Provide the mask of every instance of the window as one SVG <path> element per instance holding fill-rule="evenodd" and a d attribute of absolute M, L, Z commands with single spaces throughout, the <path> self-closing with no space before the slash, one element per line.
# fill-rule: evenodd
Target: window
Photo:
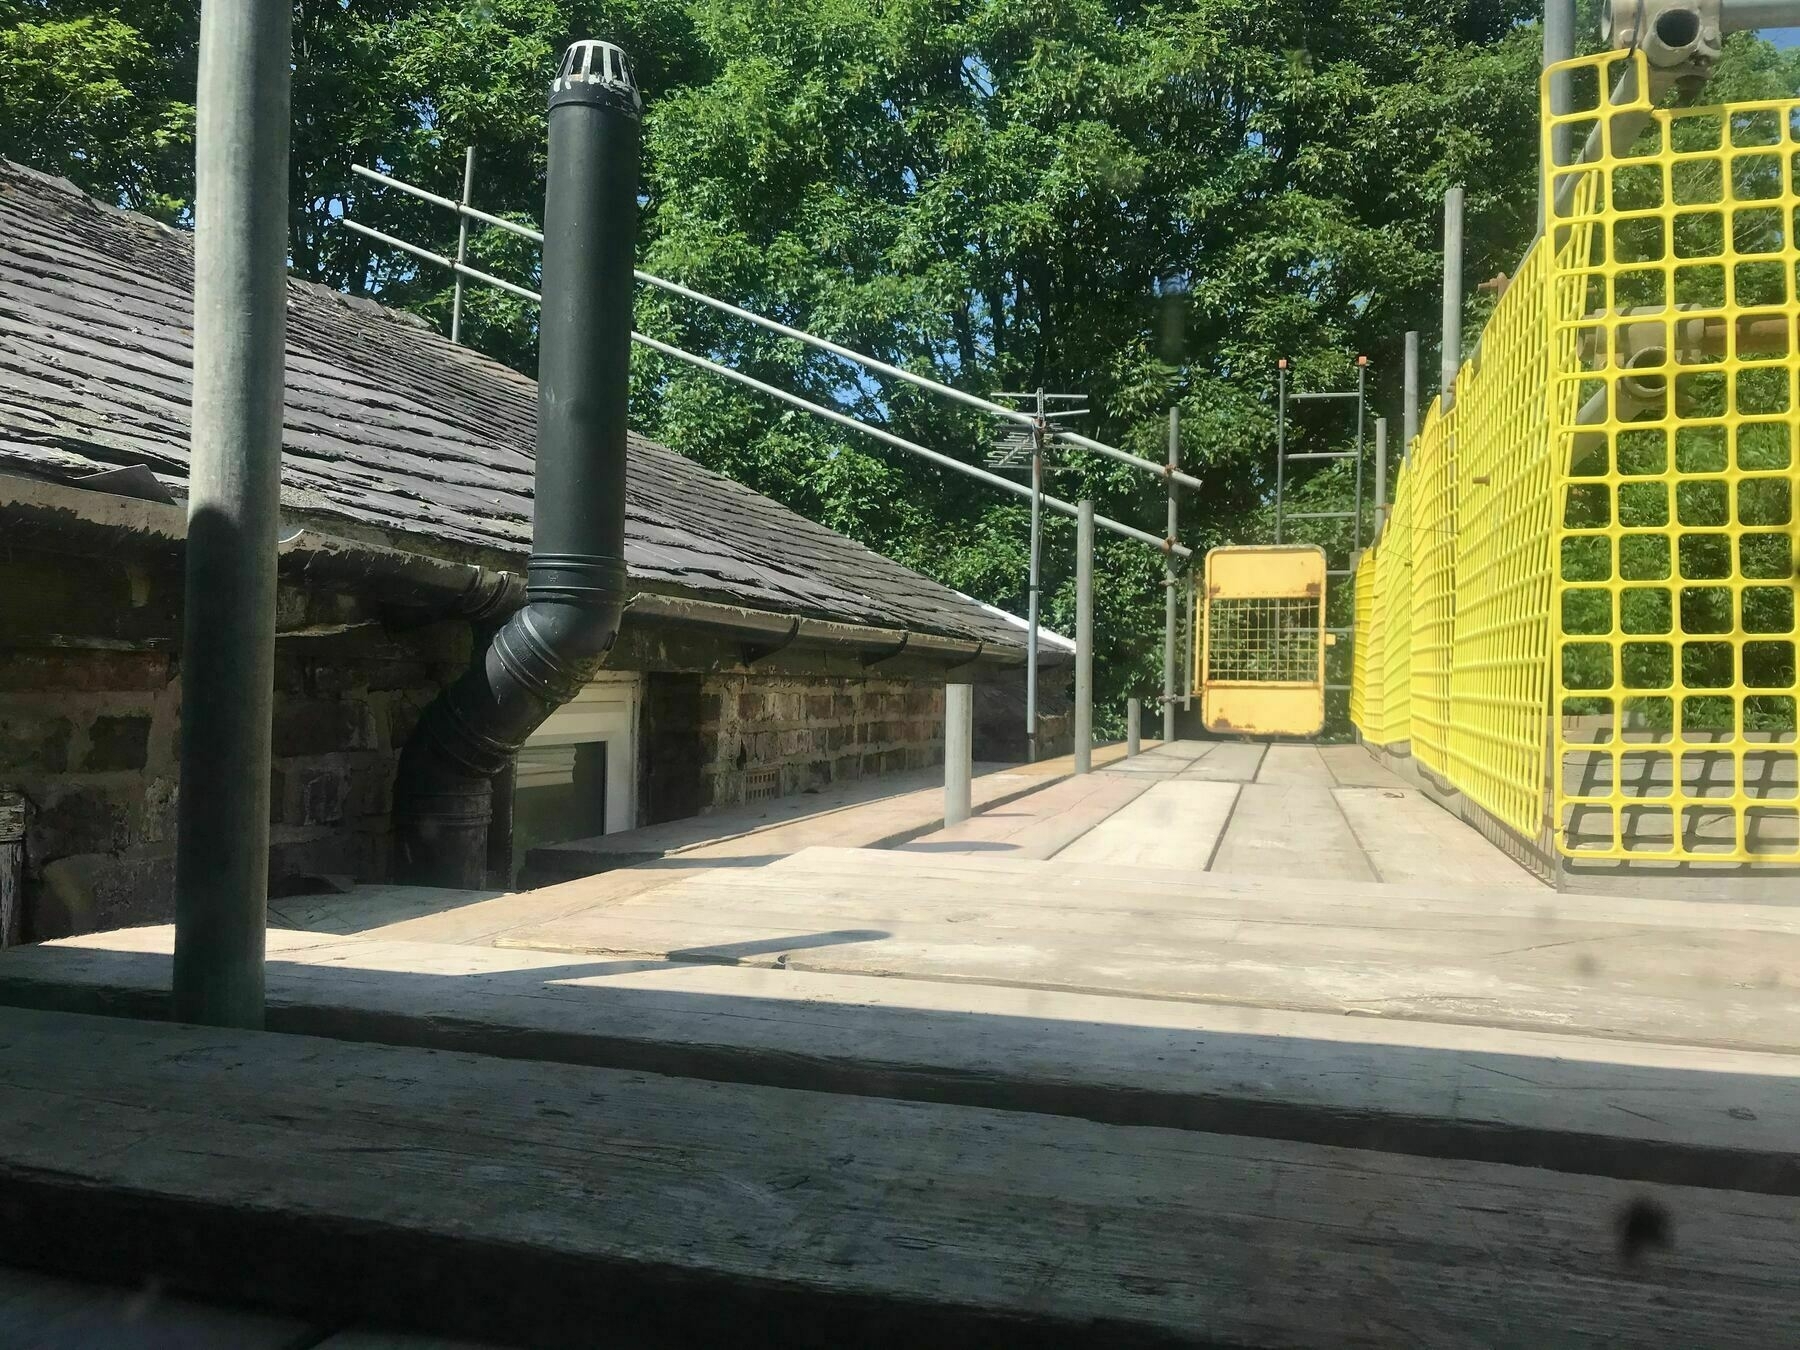
<path fill-rule="evenodd" d="M 603 672 L 531 735 L 517 757 L 512 802 L 512 867 L 515 880 L 531 848 L 626 830 L 636 825 L 637 716 L 640 698 L 640 677 L 634 673 Z"/>

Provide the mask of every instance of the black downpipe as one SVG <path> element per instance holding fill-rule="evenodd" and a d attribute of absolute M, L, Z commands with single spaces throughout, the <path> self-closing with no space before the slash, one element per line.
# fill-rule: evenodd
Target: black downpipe
<path fill-rule="evenodd" d="M 629 364 L 633 306 L 640 104 L 624 55 L 609 43 L 583 42 L 570 46 L 550 95 L 540 319 L 533 547 L 528 565 L 527 603 L 501 627 L 469 669 L 428 708 L 402 754 L 395 791 L 396 875 L 411 884 L 473 888 L 485 884 L 493 776 L 508 765 L 530 734 L 586 684 L 617 635 L 625 599 L 624 538 Z"/>

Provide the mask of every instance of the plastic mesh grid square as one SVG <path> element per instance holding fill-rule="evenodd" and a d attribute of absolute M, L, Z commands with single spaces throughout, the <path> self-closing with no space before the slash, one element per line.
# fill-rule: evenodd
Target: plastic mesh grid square
<path fill-rule="evenodd" d="M 1321 605 L 1317 597 L 1213 597 L 1208 606 L 1207 677 L 1209 681 L 1245 681 L 1265 683 L 1318 684 L 1319 678 Z"/>
<path fill-rule="evenodd" d="M 1800 856 L 1800 800 L 1796 791 L 1794 510 L 1796 405 L 1795 162 L 1800 153 L 1800 102 L 1787 100 L 1655 112 L 1643 101 L 1609 106 L 1645 128 L 1633 141 L 1614 133 L 1596 159 L 1556 177 L 1572 184 L 1551 224 L 1570 243 L 1558 252 L 1555 285 L 1570 298 L 1550 315 L 1562 475 L 1556 487 L 1555 814 L 1559 848 L 1572 856 L 1697 861 L 1793 860 Z M 1573 62 L 1578 112 L 1545 123 L 1570 123 L 1580 144 L 1631 58 L 1612 56 Z"/>

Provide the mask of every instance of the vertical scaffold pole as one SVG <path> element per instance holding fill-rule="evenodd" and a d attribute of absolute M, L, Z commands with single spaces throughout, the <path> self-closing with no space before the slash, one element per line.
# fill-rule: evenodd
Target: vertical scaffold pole
<path fill-rule="evenodd" d="M 1163 725 L 1162 738 L 1166 744 L 1175 740 L 1175 695 L 1177 678 L 1178 576 L 1175 554 L 1172 545 L 1178 535 L 1178 489 L 1171 472 L 1167 485 L 1167 538 L 1172 543 L 1165 553 L 1165 636 L 1162 720 Z M 1168 463 L 1171 471 L 1179 468 L 1180 446 L 1180 408 L 1172 407 L 1169 414 L 1168 447 Z"/>
<path fill-rule="evenodd" d="M 1029 556 L 1026 698 L 1026 753 L 1028 762 L 1036 762 L 1039 756 L 1038 680 L 1038 663 L 1041 599 L 1040 561 L 1041 557 L 1045 426 L 1044 401 L 1040 388 L 1037 420 L 1032 429 L 1031 498 Z"/>
<path fill-rule="evenodd" d="M 948 827 L 969 819 L 972 807 L 972 730 L 973 686 L 968 684 L 947 684 L 945 690 L 944 824 Z"/>
<path fill-rule="evenodd" d="M 1283 358 L 1278 361 L 1277 472 L 1275 502 L 1275 527 L 1274 542 L 1278 544 L 1282 543 L 1283 525 L 1283 505 L 1285 462 L 1285 440 L 1287 377 L 1288 362 Z"/>
<path fill-rule="evenodd" d="M 1093 701 L 1093 641 L 1095 510 L 1093 500 L 1084 498 L 1078 503 L 1076 657 L 1074 727 L 1074 768 L 1077 775 L 1091 772 Z"/>
<path fill-rule="evenodd" d="M 1375 442 L 1375 483 L 1374 494 L 1376 539 L 1379 538 L 1384 526 L 1388 510 L 1387 421 L 1386 417 L 1377 417 L 1374 422 Z"/>
<path fill-rule="evenodd" d="M 1440 393 L 1442 409 L 1447 412 L 1451 406 L 1455 378 L 1461 363 L 1460 349 L 1463 306 L 1463 265 L 1464 189 L 1459 186 L 1447 190 L 1444 199 L 1444 246 L 1443 263 L 1442 330 L 1440 356 Z"/>
<path fill-rule="evenodd" d="M 460 343 L 460 332 L 465 290 L 464 276 L 459 271 L 455 273 L 450 340 L 454 343 Z M 465 207 L 472 205 L 472 193 L 475 158 L 475 147 L 470 145 L 465 148 L 465 165 L 460 202 Z M 469 228 L 469 216 L 459 214 L 459 233 L 455 261 L 460 266 L 466 263 L 466 258 Z"/>
<path fill-rule="evenodd" d="M 287 4 L 256 5 L 209 0 L 201 6 L 197 83 L 193 380 L 183 643 L 172 1011 L 180 1021 L 244 1028 L 263 1026 L 277 551 L 284 391 L 291 14 Z"/>
<path fill-rule="evenodd" d="M 1542 63 L 1545 68 L 1573 58 L 1575 54 L 1575 0 L 1545 0 L 1542 23 Z M 1540 178 L 1538 228 L 1541 235 L 1547 225 L 1550 200 L 1555 190 L 1553 167 L 1570 163 L 1570 126 L 1562 125 L 1554 128 L 1552 136 L 1551 164 L 1542 167 Z M 1571 77 L 1566 72 L 1551 76 L 1549 93 L 1551 112 L 1559 114 L 1570 112 Z"/>
<path fill-rule="evenodd" d="M 1403 456 L 1409 456 L 1411 447 L 1419 432 L 1420 408 L 1420 333 L 1416 330 L 1410 330 L 1405 333 L 1404 352 L 1402 430 L 1404 442 Z"/>

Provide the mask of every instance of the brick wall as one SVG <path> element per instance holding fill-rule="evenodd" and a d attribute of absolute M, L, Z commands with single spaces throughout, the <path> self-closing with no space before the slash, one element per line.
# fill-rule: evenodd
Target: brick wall
<path fill-rule="evenodd" d="M 0 649 L 0 784 L 22 792 L 28 802 L 24 936 L 35 939 L 172 918 L 180 684 L 178 658 L 168 650 L 110 650 L 70 646 Z M 370 625 L 317 636 L 282 636 L 277 645 L 270 872 L 272 894 L 321 889 L 320 877 L 385 878 L 388 864 L 390 797 L 398 751 L 440 680 L 466 663 L 469 638 L 464 624 L 441 624 L 398 635 Z"/>

